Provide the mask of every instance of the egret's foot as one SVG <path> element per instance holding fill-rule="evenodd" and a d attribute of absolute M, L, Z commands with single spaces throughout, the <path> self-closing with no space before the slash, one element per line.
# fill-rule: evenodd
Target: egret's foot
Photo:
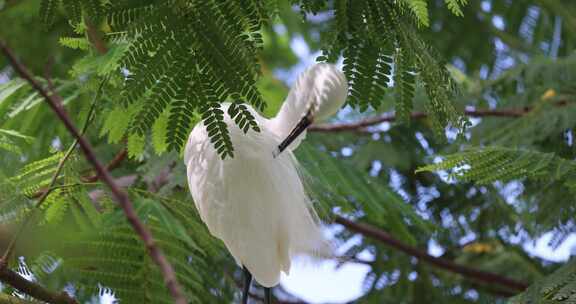
<path fill-rule="evenodd" d="M 265 304 L 272 304 L 272 289 L 270 288 L 264 288 L 265 292 Z"/>
<path fill-rule="evenodd" d="M 249 292 L 252 280 L 252 275 L 245 266 L 243 266 L 244 284 L 242 299 L 242 303 L 245 304 L 249 303 L 248 302 Z"/>

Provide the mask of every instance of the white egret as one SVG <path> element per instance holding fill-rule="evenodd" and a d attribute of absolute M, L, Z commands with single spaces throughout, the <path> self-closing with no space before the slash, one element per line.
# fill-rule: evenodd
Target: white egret
<path fill-rule="evenodd" d="M 234 148 L 234 157 L 222 160 L 213 146 L 204 125 L 199 123 L 191 133 L 185 148 L 184 161 L 186 166 L 189 187 L 197 209 L 211 234 L 221 239 L 238 264 L 243 267 L 245 279 L 243 303 L 247 303 L 248 291 L 253 277 L 265 290 L 267 304 L 271 299 L 270 288 L 278 284 L 281 272 L 289 273 L 292 258 L 297 255 L 330 255 L 330 246 L 323 236 L 316 216 L 297 171 L 298 164 L 292 152 L 304 137 L 306 128 L 314 121 L 323 120 L 335 114 L 345 101 L 348 89 L 345 75 L 332 64 L 316 64 L 300 75 L 277 115 L 272 119 L 265 119 L 252 108 L 247 106 L 261 128 L 261 132 L 250 131 L 246 134 L 226 115 L 225 119 Z M 226 112 L 230 104 L 224 102 L 221 107 Z"/>

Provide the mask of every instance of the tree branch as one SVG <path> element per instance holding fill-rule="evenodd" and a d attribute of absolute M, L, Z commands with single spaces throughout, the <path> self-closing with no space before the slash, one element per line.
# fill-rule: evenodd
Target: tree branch
<path fill-rule="evenodd" d="M 419 249 L 406 244 L 383 231 L 375 227 L 362 223 L 357 223 L 337 215 L 335 222 L 346 227 L 348 229 L 382 242 L 409 255 L 417 258 L 432 265 L 464 276 L 470 278 L 490 284 L 498 284 L 514 290 L 521 291 L 525 290 L 529 286 L 525 283 L 521 282 L 493 273 L 475 269 L 462 265 L 457 264 L 449 260 L 442 258 L 435 257 Z"/>
<path fill-rule="evenodd" d="M 128 149 L 124 148 L 118 152 L 114 157 L 106 166 L 106 170 L 109 171 L 113 170 L 120 166 L 120 165 L 127 155 L 127 150 Z M 81 178 L 83 182 L 96 182 L 99 178 L 98 174 L 94 174 L 92 175 L 86 176 Z"/>
<path fill-rule="evenodd" d="M 88 38 L 89 41 L 99 55 L 103 55 L 107 53 L 108 49 L 106 45 L 106 44 L 102 38 L 102 34 L 101 33 L 92 23 L 87 17 L 85 22 L 86 26 L 86 31 Z"/>
<path fill-rule="evenodd" d="M 395 114 L 386 113 L 381 115 L 367 118 L 356 122 L 348 123 L 325 124 L 321 125 L 312 125 L 308 130 L 315 132 L 338 132 L 360 130 L 370 126 L 386 122 L 394 122 L 396 118 Z M 464 111 L 464 115 L 471 117 L 504 117 L 515 118 L 523 116 L 533 109 L 529 107 L 523 107 L 525 108 L 511 109 L 489 109 L 467 110 Z M 428 117 L 428 114 L 423 112 L 413 112 L 411 115 L 411 119 L 422 119 Z M 560 107 L 567 105 L 567 102 L 559 102 L 554 105 Z"/>
<path fill-rule="evenodd" d="M 121 188 L 117 186 L 112 177 L 102 164 L 98 160 L 92 147 L 73 125 L 64 108 L 57 101 L 58 99 L 45 90 L 32 76 L 26 67 L 19 63 L 8 47 L 5 45 L 4 41 L 0 40 L 0 48 L 14 69 L 23 79 L 27 80 L 36 91 L 43 96 L 46 102 L 63 123 L 68 130 L 78 142 L 88 162 L 92 164 L 100 178 L 109 187 L 112 194 L 123 210 L 128 221 L 132 227 L 145 244 L 148 253 L 154 262 L 159 266 L 165 282 L 172 296 L 177 304 L 186 304 L 187 302 L 182 292 L 174 271 L 171 265 L 156 244 L 150 231 L 138 218 L 131 201 L 126 193 Z"/>
<path fill-rule="evenodd" d="M 42 286 L 33 282 L 27 280 L 15 272 L 6 267 L 2 267 L 0 270 L 0 280 L 5 283 L 15 288 L 19 291 L 35 298 L 42 301 L 54 304 L 78 304 L 78 302 L 72 298 L 65 292 L 60 293 L 56 293 L 48 290 Z"/>

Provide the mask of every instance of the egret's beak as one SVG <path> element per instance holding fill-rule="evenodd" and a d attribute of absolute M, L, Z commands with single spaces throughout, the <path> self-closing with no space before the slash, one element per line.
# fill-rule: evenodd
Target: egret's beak
<path fill-rule="evenodd" d="M 312 124 L 313 120 L 311 111 L 308 111 L 306 115 L 302 118 L 285 139 L 281 142 L 277 148 L 273 153 L 273 157 L 275 158 L 287 148 L 294 140 Z"/>

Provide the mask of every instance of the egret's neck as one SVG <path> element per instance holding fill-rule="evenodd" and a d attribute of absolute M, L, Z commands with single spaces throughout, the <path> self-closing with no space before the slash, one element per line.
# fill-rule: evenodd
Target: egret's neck
<path fill-rule="evenodd" d="M 291 131 L 302 118 L 306 113 L 307 109 L 301 105 L 298 104 L 298 98 L 300 98 L 296 92 L 291 91 L 289 95 L 283 104 L 276 116 L 269 121 L 270 130 L 282 140 L 286 138 Z M 305 137 L 305 131 L 301 137 L 299 141 Z"/>

